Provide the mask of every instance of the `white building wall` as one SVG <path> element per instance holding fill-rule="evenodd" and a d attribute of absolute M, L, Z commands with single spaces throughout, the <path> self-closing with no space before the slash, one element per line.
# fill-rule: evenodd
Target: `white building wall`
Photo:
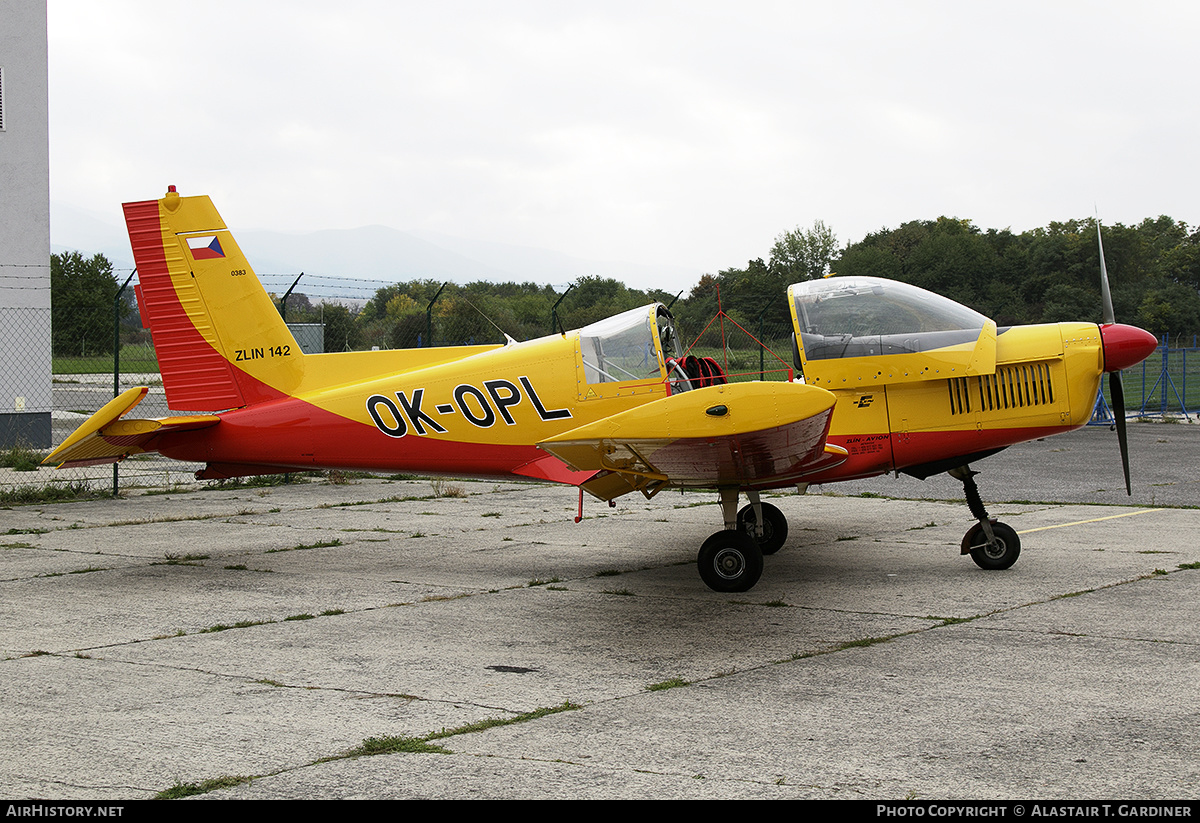
<path fill-rule="evenodd" d="M 47 10 L 45 0 L 0 0 L 0 107 L 0 354 L 0 449 L 19 443 L 42 449 L 50 445 L 51 391 L 51 353 Z"/>

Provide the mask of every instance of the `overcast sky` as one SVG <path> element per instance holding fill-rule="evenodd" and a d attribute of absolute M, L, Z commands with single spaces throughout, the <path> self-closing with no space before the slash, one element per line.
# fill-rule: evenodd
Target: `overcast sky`
<path fill-rule="evenodd" d="M 778 233 L 822 219 L 843 243 L 906 221 L 947 215 L 1014 232 L 1099 212 L 1105 222 L 1133 223 L 1160 214 L 1200 224 L 1196 151 L 1200 120 L 1196 91 L 1200 2 L 755 2 L 567 2 L 380 2 L 49 0 L 51 199 L 120 220 L 120 202 L 160 197 L 170 183 L 186 194 L 210 194 L 232 229 L 309 230 L 378 224 L 554 250 L 583 258 L 691 267 L 699 275 L 767 256 Z M 631 283 L 680 289 L 692 283 Z"/>

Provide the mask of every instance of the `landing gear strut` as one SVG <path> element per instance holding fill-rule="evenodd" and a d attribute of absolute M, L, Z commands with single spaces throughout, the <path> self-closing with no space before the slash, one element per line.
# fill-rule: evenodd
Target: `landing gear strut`
<path fill-rule="evenodd" d="M 725 528 L 708 538 L 700 549 L 697 560 L 700 576 L 711 589 L 722 592 L 744 592 L 752 588 L 760 578 L 763 568 L 763 555 L 776 553 L 787 538 L 787 521 L 781 511 L 773 505 L 761 503 L 758 492 L 751 490 L 746 493 L 751 503 L 738 512 L 737 507 L 739 489 L 731 487 L 719 489 Z"/>
<path fill-rule="evenodd" d="M 974 562 L 981 568 L 988 570 L 1002 570 L 1011 567 L 1017 560 L 1020 554 L 1020 539 L 1014 529 L 989 517 L 973 478 L 977 473 L 965 465 L 948 471 L 950 475 L 963 483 L 967 503 L 971 513 L 978 521 L 965 535 L 961 544 L 961 554 L 970 554 Z"/>
<path fill-rule="evenodd" d="M 764 555 L 773 555 L 784 545 L 788 531 L 787 520 L 778 508 L 768 503 L 761 503 L 758 507 L 761 511 L 762 528 L 758 528 L 760 519 L 753 504 L 744 506 L 737 514 L 738 528 L 755 539 Z"/>

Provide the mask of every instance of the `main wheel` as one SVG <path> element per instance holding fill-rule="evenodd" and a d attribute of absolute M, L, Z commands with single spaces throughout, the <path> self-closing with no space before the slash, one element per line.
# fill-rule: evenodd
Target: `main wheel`
<path fill-rule="evenodd" d="M 740 510 L 737 517 L 739 529 L 747 533 L 751 538 L 756 540 L 763 555 L 771 555 L 775 553 L 783 546 L 788 534 L 788 526 L 786 518 L 778 508 L 768 503 L 762 503 L 761 508 L 763 515 L 763 535 L 760 541 L 755 535 L 756 519 L 753 506 L 748 504 Z"/>
<path fill-rule="evenodd" d="M 760 578 L 763 568 L 763 555 L 757 543 L 741 530 L 723 530 L 713 535 L 704 542 L 698 554 L 697 563 L 700 576 L 711 589 L 720 592 L 744 592 L 752 588 Z"/>
<path fill-rule="evenodd" d="M 965 552 L 969 552 L 974 562 L 981 568 L 988 570 L 1001 570 L 1010 568 L 1017 560 L 1020 554 L 1020 540 L 1015 530 L 1002 522 L 992 522 L 991 526 L 995 539 L 995 545 L 988 545 L 986 535 L 981 524 L 977 524 L 971 528 L 963 538 L 962 547 Z"/>

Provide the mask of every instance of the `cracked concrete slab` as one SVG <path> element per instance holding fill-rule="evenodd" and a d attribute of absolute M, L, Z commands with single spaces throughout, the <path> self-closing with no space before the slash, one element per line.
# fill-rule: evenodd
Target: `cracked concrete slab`
<path fill-rule="evenodd" d="M 150 494 L 4 510 L 7 535 L 0 535 L 0 747 L 0 793 L 8 798 L 143 799 L 176 785 L 234 776 L 204 798 L 1189 798 L 1200 797 L 1194 687 L 1200 673 L 1200 509 L 1131 504 L 1095 506 L 1095 477 L 1113 468 L 1106 450 L 1086 447 L 1108 433 L 1088 431 L 1069 436 L 1059 452 L 1033 443 L 992 459 L 1017 493 L 989 498 L 989 509 L 1022 534 L 1023 557 L 1007 572 L 984 572 L 957 551 L 970 519 L 964 506 L 936 488 L 926 499 L 893 499 L 909 482 L 880 477 L 851 495 L 771 496 L 790 519 L 789 539 L 752 592 L 718 595 L 703 586 L 693 565 L 698 546 L 719 524 L 712 495 L 670 493 L 589 507 L 577 525 L 573 490 L 532 484 L 453 481 L 453 497 L 424 480 L 375 479 Z M 1172 427 L 1156 465 L 1176 465 L 1177 480 L 1157 488 L 1187 488 L 1200 427 Z M 1057 476 L 1063 459 L 1076 460 L 1077 485 L 1053 499 L 1030 499 L 1041 473 Z M 395 744 L 410 738 L 436 743 L 438 752 L 345 756 L 369 738 Z M 991 459 L 979 481 L 986 496 Z"/>

